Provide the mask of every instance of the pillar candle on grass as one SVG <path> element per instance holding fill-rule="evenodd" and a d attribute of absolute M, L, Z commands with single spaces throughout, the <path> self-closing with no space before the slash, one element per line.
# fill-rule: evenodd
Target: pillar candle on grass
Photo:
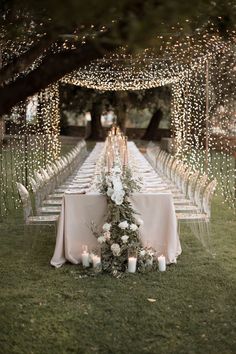
<path fill-rule="evenodd" d="M 166 263 L 165 256 L 162 255 L 158 257 L 159 272 L 160 271 L 166 271 Z"/>
<path fill-rule="evenodd" d="M 93 258 L 93 268 L 96 268 L 100 266 L 101 264 L 101 257 L 96 255 L 94 255 Z"/>
<path fill-rule="evenodd" d="M 82 265 L 85 267 L 89 267 L 90 263 L 89 264 L 89 259 L 88 246 L 86 245 L 82 245 Z"/>
<path fill-rule="evenodd" d="M 82 254 L 82 263 L 83 267 L 89 267 L 90 264 L 89 259 L 89 253 L 84 251 Z"/>
<path fill-rule="evenodd" d="M 137 258 L 135 257 L 129 257 L 128 260 L 128 272 L 133 273 L 137 272 L 136 271 Z"/>

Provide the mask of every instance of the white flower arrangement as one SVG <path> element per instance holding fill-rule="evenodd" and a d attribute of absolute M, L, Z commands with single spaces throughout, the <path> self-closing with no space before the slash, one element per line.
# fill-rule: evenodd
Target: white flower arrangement
<path fill-rule="evenodd" d="M 139 253 L 141 257 L 144 257 L 146 254 L 146 250 L 145 249 L 141 249 Z"/>
<path fill-rule="evenodd" d="M 98 237 L 97 240 L 101 245 L 103 243 L 106 242 L 106 238 L 102 235 Z"/>
<path fill-rule="evenodd" d="M 127 221 L 123 221 L 118 224 L 118 225 L 120 229 L 124 230 L 128 228 L 129 226 L 128 222 Z"/>
<path fill-rule="evenodd" d="M 134 231 L 138 230 L 138 226 L 136 224 L 132 223 L 130 226 L 130 230 L 133 231 Z"/>
<path fill-rule="evenodd" d="M 147 248 L 141 248 L 139 249 L 138 268 L 140 272 L 145 272 L 148 270 L 150 270 L 156 267 L 158 265 L 155 263 L 155 259 L 154 257 L 155 253 L 154 249 L 149 247 L 150 248 L 145 247 Z"/>
<path fill-rule="evenodd" d="M 144 223 L 144 221 L 140 218 L 136 218 L 136 222 L 138 226 L 142 226 Z"/>
<path fill-rule="evenodd" d="M 114 256 L 119 256 L 120 254 L 121 249 L 119 245 L 120 244 L 114 243 L 111 245 L 111 250 Z"/>
<path fill-rule="evenodd" d="M 106 193 L 108 197 L 111 197 L 113 195 L 114 191 L 111 187 L 108 187 L 107 192 L 108 193 Z"/>
<path fill-rule="evenodd" d="M 113 201 L 117 204 L 115 205 L 120 205 L 124 202 L 123 201 L 125 194 L 120 176 L 116 173 L 111 176 L 111 178 L 113 189 L 111 188 L 109 189 L 109 193 L 111 197 L 112 201 Z"/>
<path fill-rule="evenodd" d="M 105 195 L 107 199 L 107 213 L 106 222 L 101 226 L 102 231 L 98 232 L 96 229 L 92 229 L 93 233 L 96 237 L 101 246 L 102 256 L 102 269 L 117 277 L 126 272 L 127 271 L 128 255 L 128 250 L 133 249 L 138 251 L 138 258 L 142 264 L 146 264 L 146 259 L 150 259 L 151 255 L 147 251 L 142 248 L 139 236 L 139 227 L 143 224 L 143 220 L 137 217 L 137 215 L 130 202 L 129 199 L 133 192 L 140 189 L 138 181 L 134 179 L 129 168 L 127 167 L 123 168 L 121 165 L 119 155 L 114 151 L 114 164 L 109 172 L 105 172 L 98 185 L 98 188 L 101 194 Z M 142 266 L 138 269 L 145 269 Z M 107 171 L 104 167 L 103 170 Z"/>
<path fill-rule="evenodd" d="M 103 231 L 110 231 L 111 228 L 111 224 L 109 223 L 105 223 L 102 228 L 103 228 Z"/>
<path fill-rule="evenodd" d="M 111 235 L 110 231 L 106 231 L 105 233 L 104 231 L 104 236 L 106 240 L 110 240 L 111 236 Z"/>
<path fill-rule="evenodd" d="M 123 235 L 121 238 L 121 239 L 123 243 L 127 243 L 129 238 L 129 236 L 127 235 Z"/>

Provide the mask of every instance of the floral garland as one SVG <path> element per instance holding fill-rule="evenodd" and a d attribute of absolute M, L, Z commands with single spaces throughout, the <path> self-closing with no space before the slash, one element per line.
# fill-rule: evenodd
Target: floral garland
<path fill-rule="evenodd" d="M 105 224 L 102 227 L 102 231 L 98 232 L 96 227 L 92 225 L 92 231 L 101 247 L 102 257 L 102 270 L 108 272 L 114 276 L 119 277 L 127 271 L 128 263 L 128 254 L 130 250 L 138 252 L 138 265 L 137 270 L 142 272 L 145 270 L 153 268 L 153 259 L 154 251 L 151 249 L 143 249 L 139 236 L 139 228 L 144 222 L 137 216 L 137 212 L 133 208 L 129 199 L 133 192 L 140 190 L 140 180 L 135 180 L 132 175 L 130 168 L 126 166 L 122 168 L 118 160 L 110 171 L 103 173 L 98 184 L 98 188 L 101 194 L 105 195 L 107 199 L 107 215 Z"/>

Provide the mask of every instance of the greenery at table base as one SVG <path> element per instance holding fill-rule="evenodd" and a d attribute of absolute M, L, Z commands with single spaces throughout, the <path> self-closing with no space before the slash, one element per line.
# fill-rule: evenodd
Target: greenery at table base
<path fill-rule="evenodd" d="M 137 251 L 138 258 L 137 265 L 137 271 L 143 272 L 151 269 L 156 268 L 156 264 L 153 260 L 154 251 L 150 248 L 145 250 L 142 246 L 139 235 L 139 227 L 144 223 L 138 216 L 137 212 L 133 208 L 129 199 L 133 192 L 140 189 L 139 181 L 135 180 L 132 175 L 131 170 L 127 167 L 122 169 L 118 164 L 113 167 L 110 173 L 106 172 L 102 174 L 101 179 L 98 185 L 99 190 L 107 199 L 107 212 L 105 224 L 101 228 L 101 232 L 93 223 L 92 228 L 93 233 L 101 246 L 101 252 L 102 270 L 111 274 L 114 276 L 119 277 L 128 271 L 128 256 L 130 250 Z"/>

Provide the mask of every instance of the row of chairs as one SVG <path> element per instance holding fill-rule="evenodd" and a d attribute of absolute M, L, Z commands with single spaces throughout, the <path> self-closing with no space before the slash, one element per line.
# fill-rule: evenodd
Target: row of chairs
<path fill-rule="evenodd" d="M 32 224 L 53 223 L 57 222 L 61 210 L 61 206 L 64 193 L 67 188 L 69 181 L 73 179 L 73 175 L 84 160 L 87 153 L 86 142 L 82 140 L 67 154 L 63 156 L 51 163 L 48 163 L 45 167 L 33 172 L 33 173 L 29 178 L 29 185 L 27 189 L 22 183 L 17 183 L 17 188 L 22 202 L 24 213 L 24 220 L 26 224 Z"/>
<path fill-rule="evenodd" d="M 172 155 L 163 150 L 161 150 L 159 146 L 152 143 L 147 147 L 147 158 L 158 173 L 167 184 L 173 195 L 176 214 L 180 232 L 180 223 L 185 222 L 191 223 L 194 228 L 195 233 L 204 241 L 204 232 L 209 236 L 209 224 L 211 213 L 211 201 L 217 185 L 216 179 L 209 181 L 207 176 L 204 174 L 201 175 L 198 171 L 193 171 L 189 165 Z"/>

